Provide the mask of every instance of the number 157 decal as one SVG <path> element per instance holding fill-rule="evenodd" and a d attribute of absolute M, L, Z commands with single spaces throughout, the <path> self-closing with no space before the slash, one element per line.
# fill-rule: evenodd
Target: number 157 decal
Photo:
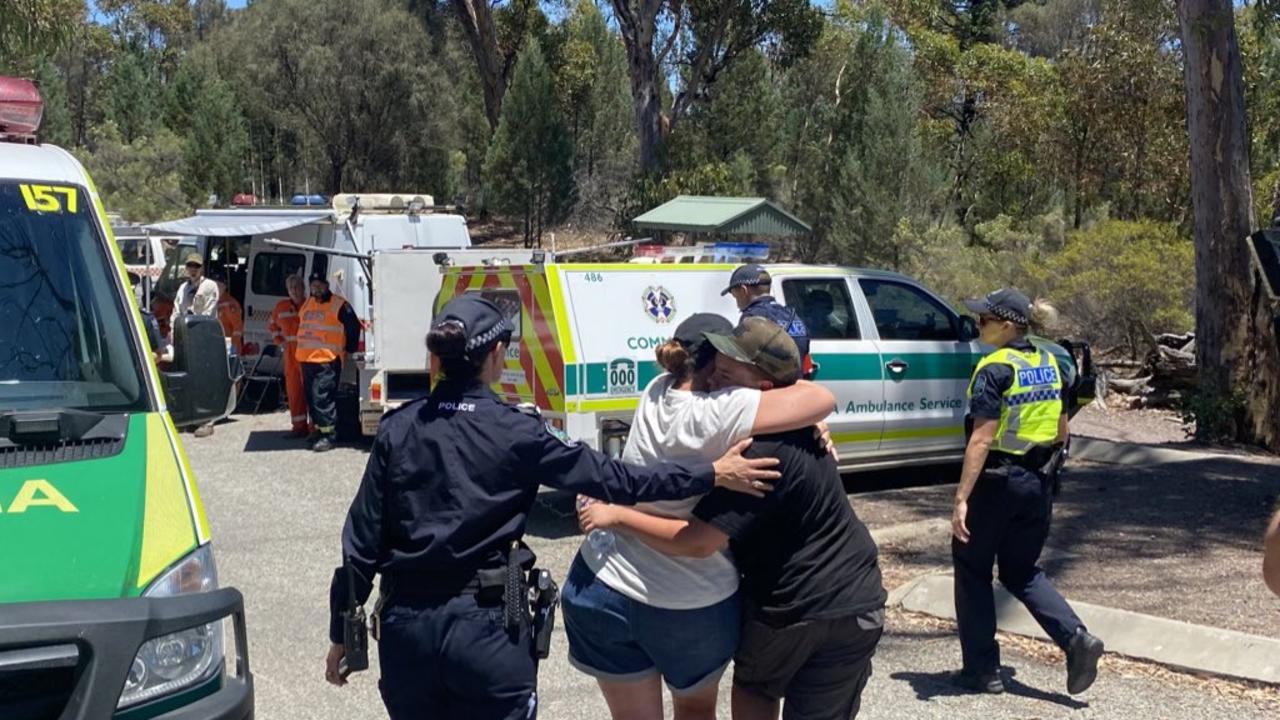
<path fill-rule="evenodd" d="M 53 213 L 65 212 L 78 213 L 78 193 L 74 187 L 60 186 L 21 184 L 20 189 L 27 207 L 30 211 Z"/>

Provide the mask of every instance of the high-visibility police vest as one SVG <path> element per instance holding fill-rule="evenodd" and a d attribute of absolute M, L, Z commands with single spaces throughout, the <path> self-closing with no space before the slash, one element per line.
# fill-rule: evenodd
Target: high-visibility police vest
<path fill-rule="evenodd" d="M 1062 413 L 1062 379 L 1058 364 L 1053 355 L 1043 350 L 1025 352 L 1009 348 L 1001 348 L 983 358 L 978 365 L 969 386 L 968 397 L 972 398 L 974 381 L 981 370 L 991 364 L 1000 363 L 1010 365 L 1014 371 L 1012 385 L 1003 392 L 1003 403 L 992 449 L 1012 455 L 1024 455 L 1034 448 L 1050 446 L 1057 437 L 1060 417 Z"/>
<path fill-rule="evenodd" d="M 344 298 L 332 293 L 328 302 L 322 302 L 313 297 L 308 298 L 299 312 L 300 318 L 296 356 L 300 362 L 313 363 L 329 362 L 339 358 L 344 354 L 345 336 L 344 327 L 339 319 L 339 311 L 346 302 Z"/>

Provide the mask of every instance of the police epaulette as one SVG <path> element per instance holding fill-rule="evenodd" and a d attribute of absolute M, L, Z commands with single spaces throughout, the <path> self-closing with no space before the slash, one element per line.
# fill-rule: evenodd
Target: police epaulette
<path fill-rule="evenodd" d="M 411 407 L 415 407 L 429 399 L 429 396 L 423 396 L 402 404 L 385 412 L 382 417 L 383 420 L 399 413 Z"/>
<path fill-rule="evenodd" d="M 541 418 L 541 409 L 534 404 L 525 402 L 513 405 L 510 407 L 524 414 L 537 418 Z"/>

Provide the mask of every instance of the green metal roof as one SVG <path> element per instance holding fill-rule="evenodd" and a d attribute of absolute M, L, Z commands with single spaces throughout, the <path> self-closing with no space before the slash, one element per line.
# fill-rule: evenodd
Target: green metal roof
<path fill-rule="evenodd" d="M 633 223 L 639 229 L 732 235 L 756 235 L 785 237 L 809 233 L 812 228 L 776 204 L 764 198 L 697 196 L 682 195 L 635 218 Z"/>

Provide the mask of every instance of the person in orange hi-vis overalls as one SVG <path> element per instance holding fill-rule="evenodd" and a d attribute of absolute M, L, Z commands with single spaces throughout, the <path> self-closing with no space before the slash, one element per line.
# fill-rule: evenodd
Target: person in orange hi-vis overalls
<path fill-rule="evenodd" d="M 272 334 L 274 343 L 280 347 L 284 357 L 284 374 L 292 429 L 290 436 L 295 437 L 306 437 L 309 432 L 307 401 L 304 386 L 301 365 L 296 355 L 300 317 L 299 313 L 306 300 L 303 281 L 300 276 L 291 274 L 286 279 L 287 297 L 278 302 L 273 310 L 269 330 Z"/>
<path fill-rule="evenodd" d="M 242 305 L 229 292 L 225 281 L 225 277 L 220 271 L 214 278 L 219 291 L 219 299 L 217 305 L 217 317 L 224 330 L 224 335 L 231 339 L 234 348 L 239 356 L 243 357 L 243 333 L 244 323 Z"/>

